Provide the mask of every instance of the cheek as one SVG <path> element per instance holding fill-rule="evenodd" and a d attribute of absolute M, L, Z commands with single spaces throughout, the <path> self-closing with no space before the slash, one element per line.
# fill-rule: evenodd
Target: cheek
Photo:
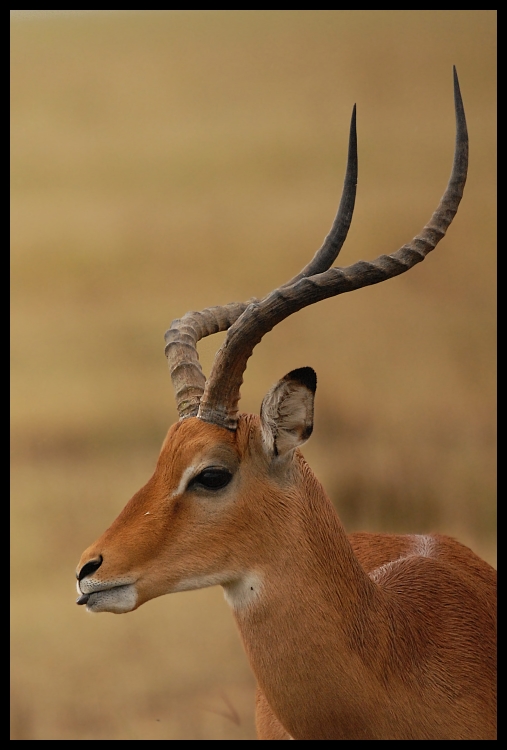
<path fill-rule="evenodd" d="M 154 515 L 146 517 L 144 528 L 144 544 L 147 556 L 162 557 L 167 570 L 177 568 L 182 570 L 185 564 L 207 568 L 210 561 L 225 563 L 232 558 L 231 550 L 250 546 L 250 539 L 255 538 L 253 518 L 250 522 L 250 513 L 237 489 L 233 491 L 219 494 L 215 497 L 201 496 L 196 493 L 187 493 L 169 503 L 167 509 L 158 518 Z"/>
<path fill-rule="evenodd" d="M 192 501 L 184 505 L 174 517 L 174 522 L 170 531 L 168 549 L 170 555 L 177 566 L 184 559 L 188 560 L 192 565 L 206 569 L 221 562 L 223 566 L 230 557 L 230 551 L 238 542 L 238 530 L 230 504 L 192 498 Z"/>

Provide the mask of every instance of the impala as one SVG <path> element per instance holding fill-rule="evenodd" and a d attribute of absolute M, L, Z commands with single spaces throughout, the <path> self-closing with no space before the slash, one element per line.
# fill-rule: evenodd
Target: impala
<path fill-rule="evenodd" d="M 456 141 L 451 178 L 436 211 L 418 236 L 395 252 L 343 268 L 331 267 L 346 237 L 354 208 L 357 171 L 355 108 L 352 115 L 344 190 L 337 215 L 322 247 L 300 273 L 265 297 L 189 313 L 174 321 L 166 334 L 166 351 L 180 418 L 167 432 L 153 477 L 135 494 L 109 528 L 83 553 L 77 570 L 79 603 L 92 612 L 128 613 L 149 600 L 168 593 L 221 585 L 237 624 L 257 684 L 256 721 L 259 739 L 494 739 L 496 735 L 496 571 L 458 541 L 442 535 L 346 534 L 334 507 L 298 449 L 312 434 L 316 375 L 309 366 L 293 370 L 275 384 L 264 397 L 259 416 L 237 412 L 241 384 L 247 361 L 264 334 L 292 313 L 325 298 L 392 278 L 422 261 L 446 233 L 461 200 L 467 173 L 468 137 L 459 84 L 454 70 Z M 228 333 L 206 380 L 199 364 L 196 345 L 204 337 L 226 329 Z"/>

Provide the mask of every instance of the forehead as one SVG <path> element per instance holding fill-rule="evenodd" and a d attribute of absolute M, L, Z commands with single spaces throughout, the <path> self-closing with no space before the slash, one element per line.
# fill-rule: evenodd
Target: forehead
<path fill-rule="evenodd" d="M 187 418 L 173 425 L 169 431 L 164 442 L 161 453 L 161 459 L 165 460 L 176 471 L 184 469 L 186 465 L 211 461 L 228 464 L 239 461 L 239 453 L 236 433 L 196 418 Z"/>

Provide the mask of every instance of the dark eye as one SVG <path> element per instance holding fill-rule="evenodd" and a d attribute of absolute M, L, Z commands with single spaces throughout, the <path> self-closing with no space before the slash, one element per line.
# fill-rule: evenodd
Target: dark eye
<path fill-rule="evenodd" d="M 226 486 L 230 481 L 233 475 L 227 470 L 219 468 L 207 468 L 195 477 L 190 483 L 189 487 L 200 486 L 210 490 L 217 490 Z"/>

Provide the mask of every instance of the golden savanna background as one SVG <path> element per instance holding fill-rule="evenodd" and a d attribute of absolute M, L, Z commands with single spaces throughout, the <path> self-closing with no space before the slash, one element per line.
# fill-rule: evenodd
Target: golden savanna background
<path fill-rule="evenodd" d="M 185 311 L 263 295 L 298 272 L 313 255 L 331 225 L 342 190 L 350 115 L 355 101 L 358 109 L 359 179 L 355 216 L 339 265 L 394 251 L 421 230 L 439 201 L 450 173 L 454 142 L 452 64 L 457 66 L 469 125 L 470 167 L 464 198 L 447 236 L 425 262 L 399 278 L 304 309 L 265 337 L 249 362 L 242 391 L 242 409 L 258 412 L 262 397 L 275 380 L 296 367 L 311 365 L 318 373 L 315 430 L 304 452 L 349 530 L 439 531 L 455 535 L 495 565 L 495 316 L 496 12 L 486 11 L 150 11 L 15 12 L 11 17 L 12 227 L 12 715 L 11 739 L 254 739 L 254 681 L 220 588 L 162 597 L 125 616 L 91 616 L 75 604 L 74 570 L 82 551 L 100 535 L 152 473 L 165 432 L 177 415 L 163 348 L 163 332 Z M 200 344 L 201 361 L 207 373 L 223 334 Z"/>

